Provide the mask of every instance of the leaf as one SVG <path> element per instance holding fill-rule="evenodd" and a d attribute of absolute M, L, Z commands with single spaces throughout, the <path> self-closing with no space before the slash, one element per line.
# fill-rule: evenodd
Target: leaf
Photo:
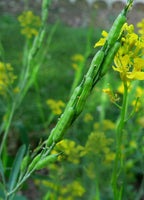
<path fill-rule="evenodd" d="M 3 183 L 5 184 L 5 182 L 4 171 L 1 159 L 0 160 L 0 172 L 2 179 Z"/>
<path fill-rule="evenodd" d="M 23 123 L 20 122 L 16 122 L 15 125 L 19 130 L 19 132 L 22 143 L 26 145 L 26 151 L 27 151 L 29 144 L 29 142 L 28 133 L 23 124 Z"/>
<path fill-rule="evenodd" d="M 19 149 L 17 153 L 16 157 L 14 161 L 10 175 L 9 182 L 9 191 L 11 191 L 14 187 L 15 186 L 18 175 L 20 168 L 21 163 L 24 156 L 26 150 L 26 146 L 24 145 L 22 145 Z"/>

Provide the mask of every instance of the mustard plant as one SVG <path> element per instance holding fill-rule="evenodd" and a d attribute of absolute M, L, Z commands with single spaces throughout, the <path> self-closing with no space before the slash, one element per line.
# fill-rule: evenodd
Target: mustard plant
<path fill-rule="evenodd" d="M 129 68 L 130 67 L 122 69 L 121 63 L 119 64 L 117 60 L 116 61 L 117 56 L 122 57 L 119 53 L 123 47 L 121 40 L 127 45 L 127 36 L 124 31 L 128 28 L 122 28 L 126 20 L 126 16 L 132 5 L 133 0 L 128 0 L 128 1 L 123 10 L 115 21 L 101 49 L 96 53 L 86 74 L 83 78 L 81 82 L 74 90 L 67 104 L 63 113 L 60 117 L 56 125 L 52 130 L 50 134 L 46 140 L 38 146 L 34 152 L 30 156 L 28 151 L 26 155 L 25 154 L 26 149 L 24 145 L 18 151 L 12 167 L 10 175 L 8 184 L 6 186 L 6 183 L 2 161 L 0 159 L 0 169 L 2 177 L 5 196 L 5 199 L 13 200 L 14 196 L 21 186 L 32 174 L 35 170 L 42 169 L 50 163 L 55 162 L 58 158 L 60 154 L 53 154 L 49 155 L 57 143 L 63 139 L 65 134 L 67 130 L 80 114 L 83 110 L 88 97 L 91 91 L 95 85 L 107 72 L 113 61 L 114 57 L 116 66 L 113 70 L 119 71 L 124 84 L 124 95 L 123 104 L 121 108 L 121 116 L 119 124 L 117 130 L 117 147 L 116 156 L 113 175 L 112 181 L 113 187 L 114 199 L 121 199 L 122 190 L 118 191 L 117 182 L 117 178 L 119 157 L 121 156 L 120 148 L 122 132 L 125 123 L 129 118 L 125 119 L 126 114 L 127 100 L 127 80 L 142 79 L 143 72 L 141 72 L 143 66 L 137 67 L 137 62 L 142 63 L 138 60 L 135 60 L 134 70 L 130 73 Z M 42 0 L 42 11 L 40 27 L 38 35 L 36 31 L 32 30 L 28 37 L 30 38 L 32 34 L 36 35 L 31 47 L 28 51 L 27 58 L 24 62 L 25 67 L 24 68 L 18 85 L 19 91 L 16 95 L 7 115 L 7 119 L 3 127 L 4 132 L 1 144 L 0 153 L 1 155 L 3 153 L 12 119 L 16 109 L 18 108 L 30 86 L 38 70 L 39 66 L 35 65 L 35 58 L 40 48 L 44 38 L 46 31 L 45 27 L 48 14 L 48 8 L 50 4 L 50 0 Z M 22 33 L 27 34 L 27 29 L 23 29 Z M 67 190 L 71 190 L 71 186 L 67 186 Z M 78 183 L 75 182 L 74 186 L 78 187 Z M 81 193 L 85 193 L 82 187 L 81 189 Z M 100 195 L 98 193 L 98 199 L 100 199 Z M 29 13 L 30 17 L 33 14 Z M 67 192 L 67 191 L 63 191 L 63 193 Z M 132 113 L 130 117 L 134 114 Z M 104 138 L 103 134 L 101 135 Z M 130 59 L 130 55 L 128 58 Z"/>

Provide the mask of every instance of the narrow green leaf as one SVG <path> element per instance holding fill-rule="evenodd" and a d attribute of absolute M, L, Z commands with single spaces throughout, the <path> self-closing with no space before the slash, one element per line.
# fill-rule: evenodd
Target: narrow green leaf
<path fill-rule="evenodd" d="M 0 160 L 0 172 L 2 179 L 2 180 L 5 185 L 5 181 L 4 172 L 3 165 L 1 159 Z"/>
<path fill-rule="evenodd" d="M 29 144 L 28 132 L 27 131 L 23 124 L 24 123 L 18 122 L 16 122 L 15 125 L 18 129 L 19 131 L 21 142 L 26 145 L 26 151 L 27 151 Z"/>
<path fill-rule="evenodd" d="M 24 156 L 26 150 L 26 146 L 24 145 L 23 145 L 19 148 L 19 152 L 18 150 L 16 157 L 14 161 L 10 175 L 9 182 L 9 191 L 11 191 L 14 187 L 16 183 L 17 178 L 19 173 L 21 163 Z"/>

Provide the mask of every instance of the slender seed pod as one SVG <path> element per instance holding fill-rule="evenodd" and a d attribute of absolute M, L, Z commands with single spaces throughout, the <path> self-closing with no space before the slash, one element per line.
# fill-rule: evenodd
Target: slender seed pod
<path fill-rule="evenodd" d="M 23 172 L 25 171 L 28 165 L 30 158 L 29 154 L 27 155 L 23 158 L 20 169 L 20 171 Z"/>
<path fill-rule="evenodd" d="M 41 158 L 41 154 L 38 154 L 32 161 L 30 165 L 29 164 L 28 172 L 32 171 L 33 169 L 39 161 Z"/>
<path fill-rule="evenodd" d="M 45 24 L 48 16 L 48 9 L 51 3 L 51 0 L 43 0 L 42 5 L 42 20 L 43 26 Z"/>
<path fill-rule="evenodd" d="M 95 77 L 99 70 L 99 68 L 104 58 L 104 51 L 100 50 L 95 54 L 95 55 L 92 61 L 89 69 L 86 75 L 86 77 Z"/>
<path fill-rule="evenodd" d="M 112 27 L 109 33 L 107 38 L 108 44 L 108 45 L 113 46 L 114 44 L 117 40 L 120 34 L 122 26 L 123 26 L 126 21 L 126 18 L 123 10 L 118 16 L 114 22 Z"/>
<path fill-rule="evenodd" d="M 53 155 L 48 155 L 48 156 L 42 159 L 36 164 L 36 168 L 34 169 L 39 170 L 45 168 L 50 164 L 56 162 L 58 158 L 58 155 L 60 154 L 51 154 Z"/>
<path fill-rule="evenodd" d="M 78 95 L 79 97 L 83 89 L 81 85 L 81 84 L 77 87 L 76 87 L 68 103 L 66 107 L 66 109 L 70 107 L 72 107 L 76 104 L 78 97 Z"/>
<path fill-rule="evenodd" d="M 69 107 L 71 108 L 68 108 L 66 112 L 64 112 L 64 113 L 61 117 L 56 126 L 52 131 L 46 143 L 47 147 L 50 147 L 51 146 L 53 142 L 57 142 L 56 143 L 60 141 L 64 136 L 65 133 L 67 129 L 70 125 L 73 119 L 74 114 L 75 112 L 73 107 Z"/>
<path fill-rule="evenodd" d="M 87 77 L 83 87 L 83 90 L 81 94 L 78 102 L 76 108 L 76 115 L 79 115 L 82 111 L 85 105 L 85 103 L 92 87 L 93 81 L 94 80 L 90 77 Z"/>
<path fill-rule="evenodd" d="M 114 57 L 121 45 L 119 41 L 117 41 L 114 45 L 114 46 L 110 48 L 104 61 L 101 67 L 100 76 L 101 77 L 102 77 L 106 74 L 112 63 L 114 59 Z"/>

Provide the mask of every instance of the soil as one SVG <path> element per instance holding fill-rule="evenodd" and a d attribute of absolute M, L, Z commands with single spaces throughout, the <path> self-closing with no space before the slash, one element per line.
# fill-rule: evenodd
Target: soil
<path fill-rule="evenodd" d="M 111 7 L 109 7 L 102 1 L 98 1 L 97 3 L 98 7 L 97 11 L 94 6 L 90 6 L 83 0 L 79 0 L 75 3 L 71 3 L 67 0 L 53 0 L 49 10 L 49 14 L 48 21 L 49 23 L 53 23 L 58 19 L 68 26 L 77 27 L 85 27 L 89 25 L 93 11 L 97 12 L 95 19 L 95 27 L 99 27 L 100 28 L 105 29 L 109 28 L 115 18 L 122 9 L 124 5 L 122 2 L 118 2 L 114 3 Z M 8 13 L 14 16 L 18 16 L 24 9 L 24 2 L 27 0 L 18 0 L 20 1 L 14 0 L 1 0 L 0 3 L 0 12 L 1 14 Z M 140 21 L 141 21 L 144 16 L 143 14 L 144 10 L 144 4 L 140 3 L 137 4 L 133 6 L 133 10 L 129 13 L 128 18 L 128 23 L 132 23 L 135 25 Z M 35 13 L 40 14 L 41 6 L 41 0 L 36 0 L 32 1 L 33 0 L 29 1 L 29 9 L 33 10 Z"/>

